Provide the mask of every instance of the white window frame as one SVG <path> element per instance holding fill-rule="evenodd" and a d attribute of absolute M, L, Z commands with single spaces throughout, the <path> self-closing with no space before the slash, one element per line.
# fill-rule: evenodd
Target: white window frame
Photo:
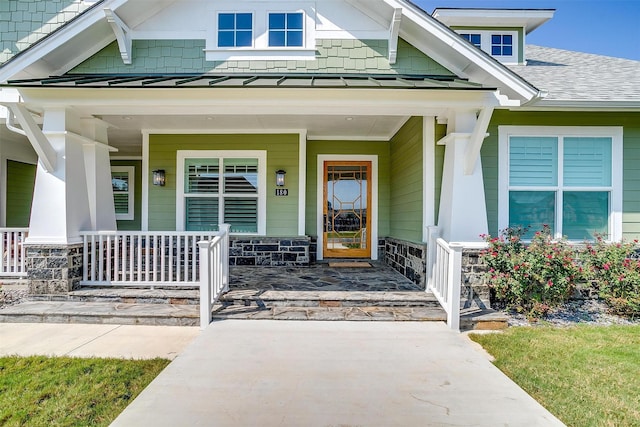
<path fill-rule="evenodd" d="M 306 25 L 305 26 L 306 16 L 304 11 L 268 11 L 267 14 L 267 42 L 270 48 L 281 49 L 304 48 L 306 43 L 305 37 Z M 288 14 L 302 14 L 302 46 L 290 46 L 286 45 L 287 36 L 290 31 L 298 31 L 298 29 L 292 30 L 288 29 L 285 24 L 285 29 L 281 30 L 285 32 L 285 46 L 271 46 L 269 43 L 269 39 L 271 31 L 281 31 L 279 30 L 272 30 L 270 27 L 269 22 L 271 14 L 285 14 L 285 22 Z"/>
<path fill-rule="evenodd" d="M 111 166 L 111 173 L 115 172 L 120 173 L 126 172 L 128 176 L 128 191 L 126 192 L 128 196 L 128 212 L 125 214 L 115 214 L 116 220 L 134 220 L 135 216 L 134 208 L 135 194 L 135 166 Z M 125 193 L 120 191 L 118 193 L 120 194 Z"/>
<path fill-rule="evenodd" d="M 608 225 L 608 234 L 612 241 L 620 241 L 622 237 L 623 178 L 623 127 L 575 126 L 498 126 L 499 137 L 498 180 L 499 185 L 498 194 L 498 229 L 503 230 L 509 227 L 509 190 L 527 190 L 534 191 L 538 190 L 556 191 L 556 228 L 554 238 L 562 238 L 562 191 L 567 187 L 561 187 L 557 184 L 553 190 L 548 187 L 539 187 L 531 186 L 510 188 L 509 183 L 509 142 L 511 137 L 557 137 L 559 146 L 558 157 L 562 155 L 561 145 L 565 137 L 604 137 L 611 138 L 612 144 L 612 174 L 610 187 L 598 187 L 601 191 L 610 191 L 610 209 Z M 577 191 L 595 189 L 595 187 L 572 187 L 571 189 Z M 562 164 L 559 164 L 557 173 L 560 178 L 562 172 Z"/>
<path fill-rule="evenodd" d="M 518 31 L 506 30 L 502 31 L 498 29 L 492 30 L 480 30 L 465 28 L 455 30 L 459 34 L 479 34 L 481 38 L 481 50 L 487 53 L 500 62 L 508 64 L 515 64 L 519 63 L 519 51 L 520 43 Z M 492 55 L 492 44 L 491 37 L 494 35 L 512 35 L 512 55 L 508 56 L 502 55 Z"/>
<path fill-rule="evenodd" d="M 226 1 L 217 2 L 209 8 L 210 24 L 208 29 L 205 50 L 206 61 L 255 60 L 315 60 L 316 43 L 315 2 L 311 1 L 250 2 Z M 251 47 L 218 47 L 218 17 L 219 13 L 251 13 L 253 17 L 253 43 Z M 303 13 L 303 46 L 277 46 L 271 47 L 268 42 L 269 34 L 268 18 L 270 13 Z"/>
<path fill-rule="evenodd" d="M 184 188 L 185 182 L 184 176 L 185 170 L 185 159 L 210 158 L 219 159 L 221 168 L 225 159 L 258 159 L 258 189 L 257 198 L 258 202 L 257 223 L 257 233 L 243 233 L 233 232 L 232 235 L 266 235 L 266 204 L 267 194 L 266 190 L 267 184 L 267 152 L 264 150 L 177 150 L 176 209 L 176 231 L 185 231 L 185 209 L 186 209 Z M 218 196 L 222 198 L 236 196 L 233 194 L 224 194 L 221 190 Z M 219 226 L 224 222 L 223 214 L 219 216 Z M 222 204 L 220 212 L 224 212 Z M 245 198 L 246 194 L 239 194 Z"/>
<path fill-rule="evenodd" d="M 217 49 L 251 49 L 254 47 L 255 39 L 255 16 L 253 12 L 249 11 L 218 11 L 215 15 L 215 45 Z M 235 15 L 240 14 L 250 14 L 252 23 L 251 26 L 252 42 L 250 46 L 236 46 L 222 47 L 218 46 L 219 40 L 218 41 L 219 31 L 218 26 L 220 14 L 231 14 Z M 238 30 L 237 28 L 234 28 L 234 44 L 235 42 L 235 37 Z M 222 31 L 228 31 L 227 29 Z"/>

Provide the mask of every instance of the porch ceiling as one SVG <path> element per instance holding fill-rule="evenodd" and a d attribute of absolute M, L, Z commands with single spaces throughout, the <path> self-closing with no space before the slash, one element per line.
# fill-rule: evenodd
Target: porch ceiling
<path fill-rule="evenodd" d="M 142 131 L 176 133 L 182 131 L 186 133 L 244 133 L 265 133 L 306 131 L 308 139 L 317 140 L 359 140 L 388 141 L 407 120 L 408 116 L 316 115 L 105 115 L 100 118 L 113 126 L 109 130 L 109 143 L 120 150 L 115 156 L 142 156 Z"/>

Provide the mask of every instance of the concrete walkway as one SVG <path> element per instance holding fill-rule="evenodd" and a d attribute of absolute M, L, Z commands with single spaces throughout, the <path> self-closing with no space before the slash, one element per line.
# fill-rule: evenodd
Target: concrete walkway
<path fill-rule="evenodd" d="M 133 326 L 94 324 L 57 324 L 35 323 L 0 323 L 0 356 L 16 355 L 21 356 L 41 355 L 52 356 L 60 356 L 146 359 L 159 357 L 172 360 L 185 349 L 190 342 L 202 331 L 197 327 L 171 326 L 147 326 L 139 325 Z"/>
<path fill-rule="evenodd" d="M 473 346 L 466 336 L 449 331 L 441 322 L 331 322 L 226 320 L 212 323 L 143 392 L 114 422 L 114 426 L 283 426 L 558 426 L 562 424 L 491 364 L 486 355 Z"/>

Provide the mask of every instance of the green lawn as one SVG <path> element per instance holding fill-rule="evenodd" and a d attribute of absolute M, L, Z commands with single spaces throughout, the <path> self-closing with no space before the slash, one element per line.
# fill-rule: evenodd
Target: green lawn
<path fill-rule="evenodd" d="M 471 335 L 472 339 L 480 344 L 496 358 L 495 365 L 505 373 L 551 412 L 566 424 L 573 427 L 596 426 L 640 426 L 640 326 L 581 326 L 569 328 L 535 327 L 514 327 L 501 334 Z"/>
<path fill-rule="evenodd" d="M 108 426 L 139 393 L 162 371 L 169 361 L 164 359 L 140 360 L 60 358 L 38 357 L 0 357 L 0 426 Z"/>

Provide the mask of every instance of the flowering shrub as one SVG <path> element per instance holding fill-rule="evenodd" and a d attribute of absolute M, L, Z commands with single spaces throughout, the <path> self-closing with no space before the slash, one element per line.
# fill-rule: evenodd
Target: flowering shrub
<path fill-rule="evenodd" d="M 489 247 L 480 254 L 488 269 L 486 277 L 490 287 L 495 291 L 496 298 L 507 307 L 525 313 L 530 317 L 537 317 L 546 313 L 552 308 L 568 300 L 574 289 L 576 281 L 579 277 L 579 268 L 574 261 L 575 251 L 564 240 L 552 241 L 549 227 L 545 226 L 543 230 L 536 232 L 530 244 L 526 245 L 520 240 L 526 231 L 520 228 L 511 228 L 504 231 L 501 237 L 493 238 L 489 236 L 483 236 Z"/>
<path fill-rule="evenodd" d="M 585 279 L 591 281 L 598 288 L 600 295 L 608 304 L 612 312 L 623 315 L 633 317 L 640 316 L 640 261 L 636 257 L 637 241 L 611 244 L 605 242 L 602 237 L 597 237 L 595 243 L 587 245 L 580 257 L 583 265 Z"/>

